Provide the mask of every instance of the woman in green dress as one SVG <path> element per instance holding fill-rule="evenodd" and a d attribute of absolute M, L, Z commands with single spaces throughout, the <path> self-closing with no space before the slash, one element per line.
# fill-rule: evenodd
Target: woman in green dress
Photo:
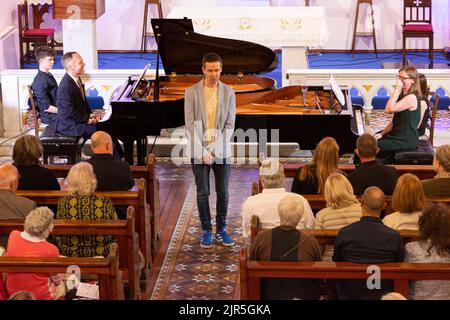
<path fill-rule="evenodd" d="M 381 131 L 374 136 L 378 139 L 378 147 L 381 148 L 377 158 L 380 162 L 387 163 L 391 163 L 396 152 L 400 151 L 413 150 L 417 147 L 419 140 L 418 128 L 423 114 L 426 109 L 426 104 L 421 102 L 421 91 L 420 87 L 419 74 L 416 68 L 412 66 L 404 66 L 399 72 L 397 83 L 394 91 L 387 103 L 384 112 L 390 114 L 394 114 L 392 122 Z"/>

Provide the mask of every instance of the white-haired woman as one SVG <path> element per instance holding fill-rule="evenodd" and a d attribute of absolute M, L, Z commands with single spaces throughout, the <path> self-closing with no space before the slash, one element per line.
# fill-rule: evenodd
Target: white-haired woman
<path fill-rule="evenodd" d="M 60 254 L 58 248 L 54 245 L 46 241 L 53 228 L 53 212 L 47 207 L 39 207 L 29 212 L 25 220 L 23 232 L 15 230 L 11 232 L 8 242 L 7 255 L 18 257 L 22 256 L 33 257 L 58 257 Z M 57 299 L 64 295 L 65 291 L 65 287 L 63 281 L 63 276 L 59 274 L 55 275 L 50 275 L 42 273 L 8 273 L 6 283 L 8 294 L 12 295 L 20 291 L 28 291 L 32 293 L 37 300 L 50 300 Z"/>
<path fill-rule="evenodd" d="M 345 176 L 339 173 L 332 173 L 326 180 L 324 191 L 324 195 L 327 207 L 319 211 L 316 216 L 316 220 L 315 229 L 340 229 L 343 227 L 360 220 L 362 213 L 360 204 L 353 192 L 353 187 Z M 326 261 L 330 261 L 333 254 L 333 246 L 327 246 L 322 259 Z"/>
<path fill-rule="evenodd" d="M 304 203 L 295 195 L 290 194 L 282 198 L 278 205 L 278 212 L 280 220 L 280 226 L 269 230 L 264 230 L 258 233 L 251 248 L 250 260 L 281 261 L 320 261 L 321 258 L 319 246 L 317 240 L 314 236 L 304 233 L 296 229 L 303 215 L 304 209 Z M 320 295 L 320 289 L 318 281 L 314 280 L 292 279 L 266 279 L 261 286 L 261 296 L 263 300 L 284 299 L 318 299 Z"/>
<path fill-rule="evenodd" d="M 72 167 L 67 177 L 66 181 L 68 188 L 68 195 L 59 199 L 57 207 L 56 219 L 81 220 L 105 220 L 118 219 L 113 203 L 109 198 L 95 195 L 97 184 L 92 165 L 86 162 L 80 162 Z M 109 252 L 110 245 L 115 241 L 115 237 L 111 236 L 97 236 L 83 235 L 81 236 L 65 236 L 58 238 L 58 245 L 62 255 L 69 256 L 89 257 L 96 256 L 106 256 Z"/>

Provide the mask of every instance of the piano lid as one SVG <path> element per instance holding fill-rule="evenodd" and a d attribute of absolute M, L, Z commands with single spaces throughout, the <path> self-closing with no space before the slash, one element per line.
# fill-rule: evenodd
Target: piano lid
<path fill-rule="evenodd" d="M 152 27 L 155 35 L 160 35 L 158 48 L 166 75 L 174 72 L 178 74 L 202 74 L 201 63 L 201 59 L 205 53 L 214 52 L 220 55 L 223 61 L 223 74 L 253 74 L 266 73 L 275 69 L 278 65 L 278 58 L 275 52 L 269 48 L 255 43 L 239 40 L 214 37 L 200 34 L 193 31 L 192 19 L 151 19 Z"/>

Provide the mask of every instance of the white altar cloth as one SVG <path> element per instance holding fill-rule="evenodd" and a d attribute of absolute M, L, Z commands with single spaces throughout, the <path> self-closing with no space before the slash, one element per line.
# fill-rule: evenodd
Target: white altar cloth
<path fill-rule="evenodd" d="M 329 34 L 324 7 L 174 7 L 166 18 L 187 18 L 192 19 L 195 32 L 207 35 L 253 42 L 275 49 L 282 48 L 282 60 L 283 86 L 288 85 L 286 74 L 287 69 L 302 68 L 308 68 L 306 53 L 306 47 L 324 47 Z"/>

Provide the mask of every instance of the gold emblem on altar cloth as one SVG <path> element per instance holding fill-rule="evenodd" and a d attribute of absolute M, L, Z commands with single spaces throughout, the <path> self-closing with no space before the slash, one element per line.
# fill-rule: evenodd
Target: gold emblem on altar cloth
<path fill-rule="evenodd" d="M 207 19 L 194 19 L 193 21 L 194 27 L 195 25 L 194 29 L 196 32 L 200 32 L 205 31 L 211 28 L 211 22 L 209 18 L 205 18 Z"/>
<path fill-rule="evenodd" d="M 302 20 L 301 18 L 291 19 L 282 18 L 280 21 L 280 28 L 286 31 L 295 31 L 299 30 L 302 26 Z"/>
<path fill-rule="evenodd" d="M 239 19 L 239 28 L 242 30 L 248 30 L 252 28 L 252 23 L 253 23 L 251 18 L 244 17 Z"/>

